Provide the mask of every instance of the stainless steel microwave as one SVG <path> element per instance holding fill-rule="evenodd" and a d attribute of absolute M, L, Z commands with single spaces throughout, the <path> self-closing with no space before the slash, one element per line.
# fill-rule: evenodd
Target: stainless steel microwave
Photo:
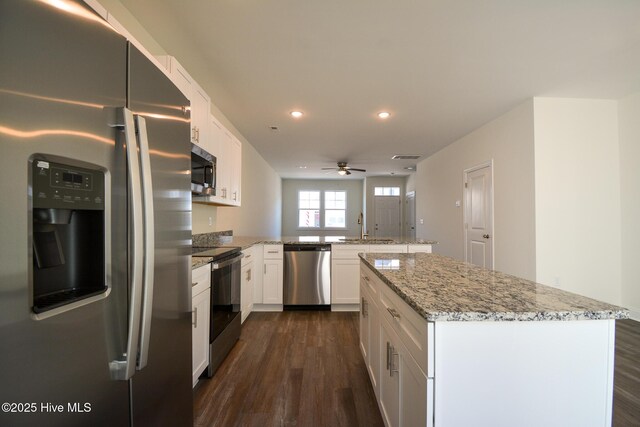
<path fill-rule="evenodd" d="M 192 194 L 206 196 L 215 196 L 216 174 L 216 157 L 206 151 L 199 146 L 192 143 L 191 152 L 191 188 Z"/>

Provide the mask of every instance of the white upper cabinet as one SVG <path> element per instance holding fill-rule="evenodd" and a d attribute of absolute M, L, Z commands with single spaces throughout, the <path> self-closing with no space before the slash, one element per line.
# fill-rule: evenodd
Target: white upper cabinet
<path fill-rule="evenodd" d="M 231 143 L 231 149 L 230 164 L 231 168 L 230 173 L 230 197 L 231 203 L 237 206 L 241 206 L 241 182 L 242 160 L 242 146 L 240 141 L 236 138 L 232 136 Z"/>
<path fill-rule="evenodd" d="M 204 197 L 194 196 L 194 201 L 218 205 L 240 206 L 241 198 L 242 144 L 231 132 L 224 127 L 218 119 L 211 114 L 211 98 L 180 64 L 173 56 L 157 56 L 157 60 L 165 69 L 173 83 L 187 96 L 191 104 L 191 142 L 199 146 L 216 157 L 217 161 L 216 186 L 216 195 Z"/>
<path fill-rule="evenodd" d="M 172 81 L 190 101 L 192 98 L 192 87 L 193 79 L 174 57 L 164 55 L 166 56 L 157 56 L 156 58 L 166 70 Z"/>
<path fill-rule="evenodd" d="M 158 56 L 156 58 L 166 69 L 171 80 L 183 93 L 190 100 L 191 106 L 190 114 L 191 118 L 191 142 L 200 146 L 209 153 L 214 148 L 211 139 L 211 126 L 209 121 L 211 100 L 209 96 L 201 87 L 180 64 L 174 57 L 168 56 Z"/>
<path fill-rule="evenodd" d="M 191 139 L 193 143 L 202 147 L 205 151 L 210 152 L 214 149 L 210 134 L 211 127 L 210 122 L 210 106 L 211 102 L 210 98 L 202 88 L 194 81 L 192 85 L 191 112 Z"/>

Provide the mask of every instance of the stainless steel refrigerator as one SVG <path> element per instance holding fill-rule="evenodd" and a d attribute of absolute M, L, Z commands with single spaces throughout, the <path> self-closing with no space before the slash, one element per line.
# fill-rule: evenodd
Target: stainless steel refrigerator
<path fill-rule="evenodd" d="M 161 71 L 81 1 L 53 0 L 1 0 L 0 5 L 0 399 L 0 425 L 135 425 L 192 425 L 190 275 L 191 220 L 189 102 Z"/>

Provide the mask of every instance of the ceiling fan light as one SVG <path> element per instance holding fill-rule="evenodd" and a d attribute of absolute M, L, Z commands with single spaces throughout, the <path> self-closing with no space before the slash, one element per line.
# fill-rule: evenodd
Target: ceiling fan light
<path fill-rule="evenodd" d="M 338 171 L 338 174 L 342 176 L 346 175 L 347 173 L 347 171 L 343 169 L 342 169 Z"/>

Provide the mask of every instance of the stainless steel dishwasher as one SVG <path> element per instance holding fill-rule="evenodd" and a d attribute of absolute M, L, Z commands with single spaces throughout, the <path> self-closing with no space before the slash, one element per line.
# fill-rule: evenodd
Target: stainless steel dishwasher
<path fill-rule="evenodd" d="M 310 308 L 317 309 L 330 308 L 331 258 L 331 244 L 284 244 L 284 306 L 289 309 L 304 308 Z"/>

